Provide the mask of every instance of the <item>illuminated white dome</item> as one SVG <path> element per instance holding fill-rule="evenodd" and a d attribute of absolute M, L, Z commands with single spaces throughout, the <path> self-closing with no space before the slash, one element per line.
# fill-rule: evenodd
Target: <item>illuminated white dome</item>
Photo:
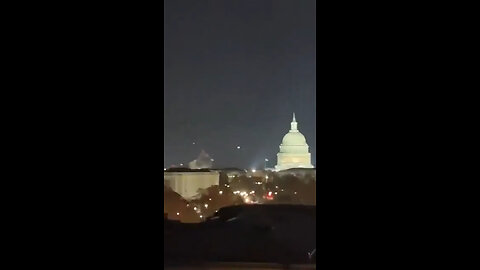
<path fill-rule="evenodd" d="M 298 132 L 290 132 L 286 134 L 283 138 L 282 143 L 282 145 L 306 145 L 306 140 L 303 134 L 297 131 Z"/>
<path fill-rule="evenodd" d="M 311 164 L 311 157 L 309 151 L 309 147 L 307 143 L 304 135 L 300 133 L 297 127 L 297 123 L 295 118 L 295 114 L 293 114 L 293 119 L 291 123 L 291 128 L 289 132 L 283 137 L 279 152 L 277 155 L 277 164 L 276 168 L 278 171 L 293 168 L 314 168 Z"/>

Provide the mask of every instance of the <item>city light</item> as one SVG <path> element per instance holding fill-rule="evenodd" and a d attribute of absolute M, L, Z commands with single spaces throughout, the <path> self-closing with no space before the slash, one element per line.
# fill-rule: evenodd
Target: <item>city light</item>
<path fill-rule="evenodd" d="M 176 213 L 178 217 L 180 214 L 179 212 Z"/>
<path fill-rule="evenodd" d="M 208 208 L 208 204 L 203 205 L 206 207 L 204 208 Z"/>
<path fill-rule="evenodd" d="M 223 191 L 219 191 L 219 194 L 222 195 L 223 193 Z"/>
<path fill-rule="evenodd" d="M 264 197 L 268 200 L 273 200 L 273 196 L 271 191 L 269 191 L 267 196 Z"/>

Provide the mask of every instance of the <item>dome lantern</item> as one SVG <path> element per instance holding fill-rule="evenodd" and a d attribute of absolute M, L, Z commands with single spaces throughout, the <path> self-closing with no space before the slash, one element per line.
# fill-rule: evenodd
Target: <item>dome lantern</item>
<path fill-rule="evenodd" d="M 295 116 L 295 113 L 293 113 L 293 119 L 291 123 L 291 128 L 290 132 L 298 132 L 297 124 Z"/>

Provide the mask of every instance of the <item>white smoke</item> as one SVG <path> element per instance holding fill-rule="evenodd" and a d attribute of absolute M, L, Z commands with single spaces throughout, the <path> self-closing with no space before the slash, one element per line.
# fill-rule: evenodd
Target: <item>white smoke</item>
<path fill-rule="evenodd" d="M 189 168 L 192 169 L 207 169 L 212 168 L 213 164 L 213 162 L 211 158 L 208 153 L 207 153 L 203 150 L 202 150 L 198 158 L 194 160 L 189 163 Z"/>

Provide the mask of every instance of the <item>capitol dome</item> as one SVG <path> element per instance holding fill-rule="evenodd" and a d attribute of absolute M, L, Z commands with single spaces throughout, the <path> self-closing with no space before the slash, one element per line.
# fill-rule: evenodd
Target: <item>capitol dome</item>
<path fill-rule="evenodd" d="M 314 168 L 311 164 L 311 156 L 309 152 L 309 147 L 307 143 L 304 135 L 298 130 L 295 116 L 295 112 L 293 115 L 293 119 L 291 123 L 291 128 L 287 134 L 283 137 L 279 152 L 277 155 L 277 164 L 276 169 L 277 171 L 289 169 L 294 168 Z"/>
<path fill-rule="evenodd" d="M 282 143 L 282 145 L 306 145 L 306 140 L 303 134 L 298 131 L 296 132 L 290 132 L 286 134 L 283 138 Z"/>

